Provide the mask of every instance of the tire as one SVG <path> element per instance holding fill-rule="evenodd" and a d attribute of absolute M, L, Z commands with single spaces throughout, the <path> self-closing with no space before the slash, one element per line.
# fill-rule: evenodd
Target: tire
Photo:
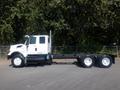
<path fill-rule="evenodd" d="M 78 57 L 76 58 L 78 63 L 80 63 L 81 60 L 80 57 Z"/>
<path fill-rule="evenodd" d="M 93 66 L 94 64 L 94 60 L 95 62 L 94 57 L 90 56 L 85 56 L 81 58 L 80 65 L 85 68 L 89 68 Z"/>
<path fill-rule="evenodd" d="M 18 67 L 23 67 L 24 65 L 24 60 L 22 56 L 18 54 L 18 55 L 13 56 L 12 61 L 11 59 L 12 66 L 17 68 Z"/>
<path fill-rule="evenodd" d="M 100 68 L 107 68 L 111 67 L 112 63 L 112 58 L 109 56 L 103 56 L 99 57 L 99 61 L 98 64 Z"/>

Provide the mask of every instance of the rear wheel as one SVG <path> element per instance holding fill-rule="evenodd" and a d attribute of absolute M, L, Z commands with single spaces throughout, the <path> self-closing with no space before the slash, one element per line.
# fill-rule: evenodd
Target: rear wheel
<path fill-rule="evenodd" d="M 87 57 L 82 57 L 80 63 L 82 67 L 89 68 L 93 66 L 94 64 L 94 58 L 91 56 L 85 56 Z"/>
<path fill-rule="evenodd" d="M 99 64 L 98 62 L 99 66 L 99 67 L 104 68 L 109 68 L 112 64 L 112 58 L 109 56 L 101 56 L 99 59 Z"/>
<path fill-rule="evenodd" d="M 24 60 L 22 56 L 20 55 L 15 55 L 12 59 L 12 61 L 11 62 L 13 67 L 20 67 L 24 66 Z"/>

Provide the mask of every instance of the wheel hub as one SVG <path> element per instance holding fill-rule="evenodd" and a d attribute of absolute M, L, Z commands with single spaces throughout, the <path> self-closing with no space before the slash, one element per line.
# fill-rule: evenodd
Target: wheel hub
<path fill-rule="evenodd" d="M 86 64 L 84 65 L 90 66 L 92 63 L 92 59 L 90 58 L 85 58 L 84 63 Z"/>
<path fill-rule="evenodd" d="M 17 66 L 21 65 L 22 61 L 20 58 L 15 58 L 14 60 L 14 64 Z"/>
<path fill-rule="evenodd" d="M 102 63 L 104 66 L 108 66 L 110 63 L 110 59 L 108 58 L 104 58 L 102 59 Z"/>

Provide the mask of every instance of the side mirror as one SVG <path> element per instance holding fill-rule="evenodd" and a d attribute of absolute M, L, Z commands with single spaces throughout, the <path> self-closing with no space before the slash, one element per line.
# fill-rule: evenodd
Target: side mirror
<path fill-rule="evenodd" d="M 25 45 L 27 45 L 28 47 L 29 43 L 29 38 L 30 36 L 29 35 L 25 35 Z"/>
<path fill-rule="evenodd" d="M 30 36 L 29 35 L 25 35 L 25 38 L 29 38 Z"/>

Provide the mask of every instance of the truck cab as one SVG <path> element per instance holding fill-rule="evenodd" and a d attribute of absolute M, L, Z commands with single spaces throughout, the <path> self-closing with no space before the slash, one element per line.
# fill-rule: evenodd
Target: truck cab
<path fill-rule="evenodd" d="M 35 36 L 30 36 L 25 43 L 26 47 L 26 51 L 28 55 L 39 54 L 37 55 L 42 54 L 46 54 L 50 53 L 49 45 L 50 45 L 49 41 L 49 37 L 46 35 L 33 35 Z"/>
<path fill-rule="evenodd" d="M 51 52 L 51 41 L 49 36 L 47 35 L 32 35 L 30 36 L 26 35 L 25 37 L 26 39 L 24 43 L 25 44 L 20 44 L 12 45 L 10 46 L 10 50 L 8 54 L 8 58 L 12 59 L 11 60 L 11 62 L 14 67 L 18 67 L 22 66 L 27 63 L 30 62 L 36 62 L 47 61 L 50 65 L 52 61 L 50 60 L 52 59 Z"/>

